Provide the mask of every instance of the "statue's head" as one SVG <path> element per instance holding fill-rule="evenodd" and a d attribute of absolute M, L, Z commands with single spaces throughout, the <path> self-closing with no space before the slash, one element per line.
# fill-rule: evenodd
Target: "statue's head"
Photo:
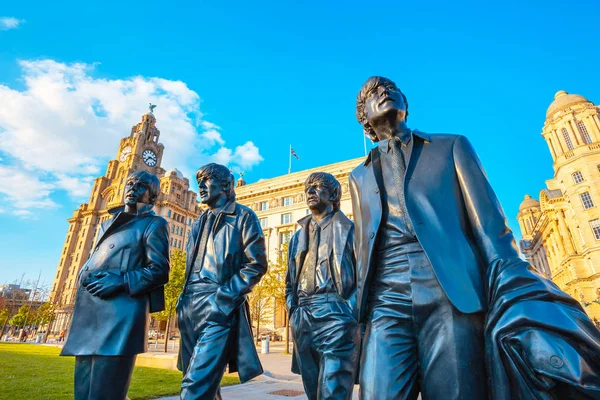
<path fill-rule="evenodd" d="M 144 203 L 153 205 L 156 201 L 160 192 L 160 180 L 154 175 L 145 171 L 140 170 L 132 173 L 127 177 L 124 196 L 124 201 L 126 205 L 134 205 L 138 203 Z"/>
<path fill-rule="evenodd" d="M 359 92 L 356 102 L 356 116 L 359 123 L 363 126 L 364 132 L 373 142 L 379 141 L 376 132 L 376 128 L 378 124 L 391 119 L 393 123 L 401 122 L 406 120 L 408 116 L 408 102 L 405 95 L 399 90 L 394 82 L 389 79 L 377 76 L 372 76 L 363 85 Z"/>
<path fill-rule="evenodd" d="M 315 210 L 322 213 L 329 205 L 332 205 L 334 210 L 339 209 L 341 196 L 341 186 L 334 176 L 328 173 L 322 172 L 314 172 L 306 180 L 304 185 L 307 205 L 311 211 Z"/>
<path fill-rule="evenodd" d="M 210 207 L 220 200 L 224 198 L 228 201 L 235 201 L 234 178 L 229 169 L 221 164 L 211 163 L 201 167 L 196 174 L 196 178 L 198 183 L 201 202 L 209 206 Z"/>

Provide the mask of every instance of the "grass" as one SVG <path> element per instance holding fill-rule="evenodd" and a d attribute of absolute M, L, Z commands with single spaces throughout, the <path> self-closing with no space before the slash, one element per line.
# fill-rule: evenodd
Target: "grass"
<path fill-rule="evenodd" d="M 68 400 L 73 398 L 73 378 L 75 357 L 59 357 L 60 349 L 55 347 L 39 345 L 8 343 L 0 343 L 0 400 Z M 182 377 L 180 371 L 143 367 L 135 367 L 128 395 L 133 400 L 143 400 L 178 394 Z M 225 386 L 239 383 L 239 378 L 231 376 L 225 376 L 220 385 Z"/>

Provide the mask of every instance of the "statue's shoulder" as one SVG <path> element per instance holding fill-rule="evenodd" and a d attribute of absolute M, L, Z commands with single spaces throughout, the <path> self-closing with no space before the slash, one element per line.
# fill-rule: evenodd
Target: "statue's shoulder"
<path fill-rule="evenodd" d="M 454 143 L 459 137 L 463 137 L 464 136 L 459 134 L 439 133 L 434 133 L 428 135 L 430 139 L 430 143 L 436 143 L 441 144 Z"/>

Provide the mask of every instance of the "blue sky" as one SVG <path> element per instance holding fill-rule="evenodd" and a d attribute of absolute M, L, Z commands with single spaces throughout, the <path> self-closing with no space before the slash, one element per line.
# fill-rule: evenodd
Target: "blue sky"
<path fill-rule="evenodd" d="M 68 225 L 66 220 L 80 203 L 87 201 L 90 179 L 105 173 L 105 163 L 116 155 L 119 138 L 127 135 L 151 101 L 159 106 L 155 111 L 166 153 L 163 168 L 177 167 L 187 174 L 208 160 L 223 161 L 245 172 L 249 182 L 286 173 L 290 142 L 300 157 L 293 167 L 296 171 L 364 155 L 362 131 L 354 116 L 355 96 L 362 83 L 372 74 L 393 78 L 408 97 L 410 106 L 409 126 L 431 133 L 461 133 L 471 138 L 503 205 L 512 228 L 518 230 L 516 219 L 519 204 L 527 192 L 536 197 L 552 174 L 550 153 L 540 134 L 548 107 L 558 89 L 583 95 L 595 103 L 600 102 L 600 82 L 595 76 L 600 57 L 595 41 L 599 4 L 592 0 L 582 0 L 575 8 L 558 1 L 507 1 L 495 3 L 431 1 L 415 2 L 314 1 L 292 2 L 243 1 L 170 3 L 154 1 L 38 2 L 3 4 L 0 15 L 0 283 L 36 278 L 41 269 L 43 282 L 52 283 Z"/>

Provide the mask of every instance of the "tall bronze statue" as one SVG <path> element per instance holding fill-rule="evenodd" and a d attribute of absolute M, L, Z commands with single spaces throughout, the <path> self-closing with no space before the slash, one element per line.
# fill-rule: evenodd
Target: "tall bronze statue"
<path fill-rule="evenodd" d="M 220 398 L 219 385 L 228 363 L 230 372 L 238 371 L 242 383 L 263 373 L 254 343 L 250 324 L 249 309 L 246 296 L 267 271 L 265 242 L 258 218 L 253 211 L 235 202 L 234 179 L 228 168 L 217 164 L 209 164 L 198 169 L 196 177 L 198 182 L 201 201 L 208 207 L 193 224 L 190 239 L 187 247 L 186 278 L 183 291 L 177 306 L 178 324 L 181 334 L 181 342 L 178 366 L 184 373 L 181 390 L 181 398 L 188 400 Z"/>
<path fill-rule="evenodd" d="M 291 239 L 288 250 L 288 268 L 286 276 L 286 302 L 294 344 L 292 371 L 301 374 L 306 394 L 310 400 L 342 400 L 351 399 L 356 372 L 360 340 L 356 312 L 356 280 L 354 246 L 354 225 L 340 209 L 341 185 L 330 173 L 317 172 L 310 175 L 305 182 L 306 201 L 311 213 L 297 222 L 302 226 Z"/>
<path fill-rule="evenodd" d="M 358 272 L 357 302 L 360 321 L 366 324 L 360 364 L 360 399 L 416 399 L 420 391 L 423 399 L 517 399 L 600 398 L 600 334 L 578 304 L 520 258 L 500 205 L 468 140 L 460 135 L 431 134 L 409 129 L 407 125 L 408 105 L 406 97 L 390 79 L 372 76 L 362 87 L 357 98 L 357 117 L 367 135 L 377 144 L 365 161 L 350 174 L 350 183 L 355 223 Z"/>
<path fill-rule="evenodd" d="M 155 215 L 151 210 L 160 192 L 160 183 L 157 177 L 144 171 L 136 171 L 127 178 L 124 197 L 125 208 L 112 219 L 101 224 L 94 250 L 80 272 L 74 312 L 70 332 L 61 354 L 65 356 L 76 356 L 75 369 L 75 400 L 121 400 L 126 398 L 136 356 L 146 351 L 149 313 L 163 310 L 165 306 L 163 286 L 167 283 L 169 276 L 169 263 L 168 222 L 163 218 Z"/>

